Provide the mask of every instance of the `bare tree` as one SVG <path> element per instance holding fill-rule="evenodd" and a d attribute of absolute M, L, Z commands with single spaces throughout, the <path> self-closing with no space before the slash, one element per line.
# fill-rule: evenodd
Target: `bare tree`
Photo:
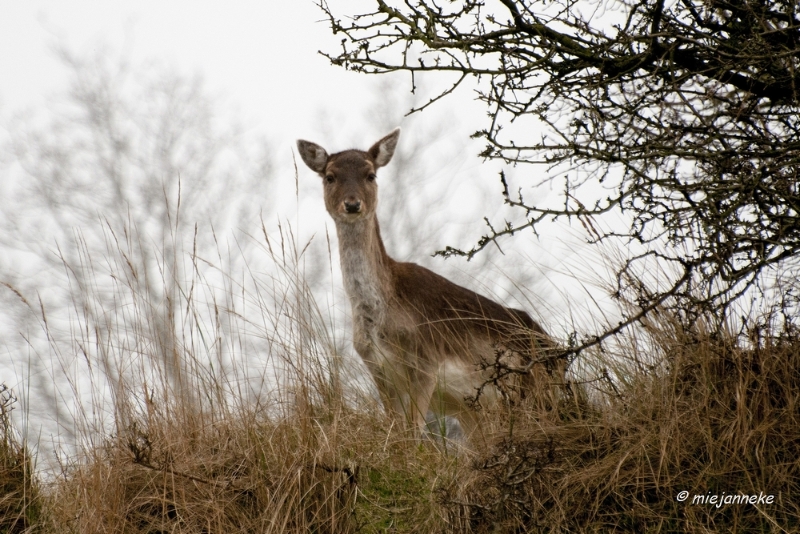
<path fill-rule="evenodd" d="M 0 320 L 15 326 L 5 330 L 2 341 L 14 361 L 28 360 L 35 370 L 29 373 L 38 403 L 49 389 L 53 397 L 46 410 L 54 410 L 67 433 L 73 421 L 63 400 L 87 394 L 74 384 L 64 384 L 63 372 L 47 373 L 48 354 L 59 359 L 54 365 L 88 377 L 94 372 L 110 381 L 132 369 L 131 361 L 139 355 L 149 360 L 145 367 L 164 376 L 177 395 L 194 396 L 199 392 L 184 380 L 186 362 L 184 340 L 205 337 L 205 352 L 221 350 L 211 322 L 196 317 L 202 299 L 226 298 L 234 294 L 221 273 L 231 274 L 216 236 L 227 240 L 237 228 L 257 225 L 259 208 L 268 208 L 266 197 L 257 205 L 247 203 L 248 193 L 268 182 L 269 163 L 253 165 L 235 130 L 221 121 L 199 78 L 189 78 L 152 65 L 136 69 L 102 49 L 95 57 L 81 57 L 62 50 L 59 56 L 72 75 L 68 93 L 54 104 L 47 116 L 23 115 L 11 127 L 10 163 L 3 170 L 8 185 L 5 198 L 0 198 L 0 243 L 5 261 L 0 260 L 0 295 L 5 305 Z M 193 279 L 213 275 L 220 275 L 202 288 L 218 287 L 219 295 L 204 295 Z M 84 386 L 103 389 L 103 379 Z M 73 393 L 58 392 L 65 387 L 77 388 Z M 237 245 L 247 247 L 247 238 Z"/>
<path fill-rule="evenodd" d="M 563 182 L 560 202 L 543 205 L 532 201 L 501 175 L 506 203 L 518 209 L 520 219 L 494 226 L 469 251 L 449 247 L 440 253 L 472 256 L 499 238 L 528 229 L 535 231 L 545 220 L 578 217 L 591 227 L 593 218 L 621 210 L 628 218 L 627 228 L 589 233 L 592 241 L 629 244 L 639 251 L 626 256 L 617 274 L 617 295 L 626 294 L 638 306 L 616 328 L 583 344 L 595 344 L 661 306 L 673 304 L 690 320 L 699 313 L 714 312 L 723 321 L 733 302 L 752 289 L 767 290 L 776 272 L 788 279 L 796 278 L 800 245 L 800 73 L 800 16 L 796 2 L 747 0 L 603 1 L 467 0 L 445 3 L 428 0 L 388 2 L 377 0 L 369 13 L 347 13 L 320 2 L 334 33 L 343 35 L 342 51 L 326 54 L 334 64 L 362 73 L 409 72 L 413 80 L 421 73 L 438 71 L 452 74 L 452 83 L 413 113 L 451 94 L 466 80 L 475 79 L 478 97 L 488 108 L 486 127 L 475 133 L 487 142 L 481 156 L 500 160 L 510 165 L 535 164 L 546 169 L 538 183 Z M 664 287 L 642 283 L 638 273 L 654 260 L 672 277 Z"/>

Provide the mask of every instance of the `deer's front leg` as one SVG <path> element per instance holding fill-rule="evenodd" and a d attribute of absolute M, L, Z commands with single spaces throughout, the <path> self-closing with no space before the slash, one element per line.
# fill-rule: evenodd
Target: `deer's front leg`
<path fill-rule="evenodd" d="M 363 321 L 355 320 L 354 325 L 354 348 L 366 365 L 374 381 L 384 407 L 388 415 L 398 421 L 402 421 L 405 416 L 404 405 L 402 394 L 402 389 L 399 385 L 399 378 L 396 374 L 391 363 L 394 358 L 387 352 L 386 347 L 380 347 L 379 336 L 369 328 L 370 324 L 364 326 Z"/>
<path fill-rule="evenodd" d="M 435 370 L 432 366 L 432 361 L 427 357 L 423 346 L 413 334 L 403 330 L 395 332 L 385 343 L 385 352 L 387 356 L 383 361 L 383 373 L 391 388 L 396 394 L 398 403 L 395 410 L 400 410 L 407 424 L 407 428 L 419 433 L 423 433 L 426 426 L 426 417 L 430 407 L 431 399 L 435 386 Z"/>

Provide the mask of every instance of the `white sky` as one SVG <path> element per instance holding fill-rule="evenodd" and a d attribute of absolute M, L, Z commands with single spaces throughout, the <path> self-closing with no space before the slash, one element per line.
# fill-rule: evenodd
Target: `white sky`
<path fill-rule="evenodd" d="M 136 64 L 155 59 L 188 74 L 201 73 L 210 91 L 238 104 L 253 127 L 287 130 L 291 139 L 311 127 L 319 108 L 345 109 L 363 101 L 373 81 L 332 66 L 316 51 L 334 48 L 337 41 L 311 0 L 294 0 L 289 2 L 236 0 L 231 2 L 146 0 L 110 2 L 99 0 L 28 0 L 22 1 L 0 0 L 0 104 L 4 113 L 42 104 L 67 81 L 67 72 L 52 52 L 55 45 L 62 45 L 79 54 L 89 52 L 104 43 Z"/>
<path fill-rule="evenodd" d="M 317 51 L 337 51 L 342 37 L 333 35 L 322 11 L 315 6 L 314 0 L 269 1 L 259 0 L 235 0 L 225 3 L 202 0 L 187 2 L 156 0 L 120 1 L 90 0 L 0 0 L 0 124 L 22 111 L 46 109 L 53 96 L 65 89 L 71 73 L 56 56 L 55 49 L 61 46 L 81 58 L 91 56 L 101 45 L 136 68 L 154 62 L 187 76 L 199 74 L 216 104 L 242 124 L 252 140 L 260 136 L 272 142 L 276 166 L 289 169 L 296 138 L 318 141 L 331 151 L 355 147 L 364 148 L 388 132 L 365 121 L 383 85 L 390 80 L 400 86 L 399 94 L 407 94 L 410 87 L 408 75 L 370 76 L 349 72 L 332 64 Z M 476 156 L 482 143 L 469 141 L 469 134 L 483 126 L 484 110 L 466 87 L 425 113 L 415 115 L 414 129 L 404 128 L 399 151 L 415 131 L 442 129 L 446 138 L 459 145 L 462 158 L 444 173 L 452 177 L 466 171 L 496 180 L 497 169 L 483 166 Z M 365 11 L 372 3 L 367 0 L 332 0 L 336 13 Z M 451 201 L 454 206 L 471 206 L 477 202 L 466 183 Z M 398 117 L 399 125 L 406 127 L 403 109 L 390 109 L 388 115 Z M 430 181 L 444 179 L 431 169 Z M 430 84 L 430 91 L 442 88 Z M 331 123 L 339 130 L 330 132 Z"/>

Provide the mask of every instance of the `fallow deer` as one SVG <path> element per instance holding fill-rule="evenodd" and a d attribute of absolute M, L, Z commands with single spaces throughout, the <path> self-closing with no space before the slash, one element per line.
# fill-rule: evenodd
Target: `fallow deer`
<path fill-rule="evenodd" d="M 541 327 L 524 311 L 504 307 L 417 264 L 397 262 L 388 255 L 382 241 L 376 212 L 378 196 L 377 170 L 391 162 L 401 130 L 397 128 L 366 151 L 353 149 L 331 154 L 317 144 L 303 140 L 297 140 L 300 156 L 309 168 L 323 178 L 325 205 L 336 226 L 344 286 L 352 307 L 354 347 L 371 372 L 386 410 L 396 417 L 404 419 L 415 428 L 423 429 L 428 411 L 457 415 L 466 428 L 470 426 L 465 399 L 476 398 L 479 388 L 483 397 L 496 400 L 498 392 L 492 384 L 492 363 L 502 354 L 515 354 L 518 367 L 527 372 L 523 378 L 529 387 L 537 387 L 536 381 L 549 379 L 543 367 L 540 349 L 549 340 Z"/>

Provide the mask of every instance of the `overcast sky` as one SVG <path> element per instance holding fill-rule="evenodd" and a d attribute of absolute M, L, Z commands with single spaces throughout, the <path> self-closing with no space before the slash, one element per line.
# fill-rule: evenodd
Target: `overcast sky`
<path fill-rule="evenodd" d="M 236 0 L 224 3 L 201 0 L 189 2 L 154 0 L 123 1 L 75 0 L 67 2 L 56 0 L 0 1 L 0 125 L 24 110 L 42 111 L 65 88 L 71 74 L 54 52 L 60 46 L 79 57 L 90 57 L 100 46 L 136 67 L 156 62 L 184 76 L 199 75 L 218 106 L 241 123 L 252 140 L 262 135 L 272 143 L 276 166 L 289 166 L 297 137 L 319 142 L 332 151 L 355 147 L 365 148 L 386 132 L 386 126 L 370 124 L 369 118 L 383 84 L 390 83 L 400 87 L 396 94 L 407 94 L 410 87 L 407 75 L 365 76 L 332 65 L 318 50 L 336 51 L 342 38 L 331 34 L 328 22 L 313 0 L 293 0 L 289 2 L 265 2 L 261 0 Z M 399 150 L 408 145 L 409 137 L 435 128 L 458 147 L 463 158 L 444 173 L 451 176 L 469 168 L 471 173 L 497 177 L 497 170 L 483 165 L 476 156 L 480 143 L 470 142 L 468 135 L 483 126 L 484 110 L 467 87 L 424 113 L 415 115 L 413 130 L 405 127 Z M 365 11 L 372 3 L 368 0 L 334 0 L 328 3 L 339 13 Z M 397 117 L 397 125 L 406 126 L 407 103 L 388 102 L 388 116 Z M 460 187 L 452 204 L 463 207 L 475 203 L 469 187 Z M 431 169 L 430 181 L 444 179 Z M 435 83 L 427 84 L 430 91 L 438 89 Z"/>
<path fill-rule="evenodd" d="M 235 0 L 230 2 L 141 0 L 134 1 L 72 0 L 0 0 L 0 117 L 28 108 L 41 106 L 66 85 L 68 71 L 52 51 L 59 45 L 82 57 L 103 46 L 136 65 L 156 60 L 185 75 L 201 74 L 210 93 L 235 109 L 249 130 L 263 133 L 288 149 L 298 137 L 313 138 L 319 131 L 319 112 L 328 113 L 333 121 L 343 124 L 342 138 L 358 137 L 357 132 L 365 129 L 363 124 L 358 128 L 347 121 L 348 114 L 363 123 L 363 113 L 385 77 L 359 75 L 331 65 L 318 51 L 337 51 L 341 37 L 332 35 L 329 25 L 313 0 L 293 0 L 289 2 Z M 477 128 L 484 114 L 467 88 L 439 106 L 468 107 L 476 113 L 461 114 L 474 120 L 451 122 L 462 139 Z M 329 3 L 340 13 L 354 13 L 371 2 L 363 0 L 335 0 Z M 408 79 L 399 75 L 391 80 L 408 88 Z M 425 114 L 418 121 L 434 120 L 435 113 Z M 358 143 L 361 139 L 352 139 L 344 143 Z"/>
<path fill-rule="evenodd" d="M 1 0 L 0 25 L 0 103 L 5 113 L 43 104 L 47 96 L 56 93 L 67 81 L 67 71 L 54 55 L 53 47 L 64 46 L 78 54 L 89 53 L 104 43 L 135 64 L 155 59 L 186 74 L 201 74 L 212 92 L 239 106 L 253 127 L 290 129 L 292 137 L 314 124 L 314 117 L 320 108 L 340 109 L 354 106 L 368 94 L 372 81 L 332 66 L 316 51 L 330 48 L 337 43 L 312 0 L 273 2 L 237 0 L 230 2 L 196 1 L 188 2 L 153 0 L 122 1 L 76 0 L 65 2 L 58 0 Z"/>

